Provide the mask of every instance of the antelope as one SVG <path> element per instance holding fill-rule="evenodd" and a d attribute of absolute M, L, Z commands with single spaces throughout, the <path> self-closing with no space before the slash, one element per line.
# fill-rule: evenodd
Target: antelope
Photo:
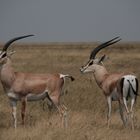
<path fill-rule="evenodd" d="M 25 115 L 26 111 L 27 101 L 35 101 L 42 100 L 46 98 L 55 106 L 60 114 L 62 121 L 63 125 L 66 126 L 67 124 L 67 120 L 66 122 L 67 116 L 67 109 L 64 105 L 60 103 L 60 99 L 62 88 L 63 87 L 65 78 L 67 77 L 71 79 L 72 82 L 75 79 L 71 76 L 57 73 L 55 74 L 37 74 L 31 73 L 15 72 L 12 66 L 11 55 L 13 53 L 8 53 L 7 50 L 14 41 L 29 37 L 34 35 L 24 35 L 26 36 L 22 36 L 14 38 L 8 41 L 4 46 L 1 52 L 0 53 L 0 78 L 3 88 L 9 99 L 11 107 L 12 107 L 12 112 L 14 128 L 17 128 L 17 119 L 16 115 L 17 111 L 17 102 L 20 101 L 21 103 L 21 113 L 22 123 L 24 126 L 25 122 Z"/>
<path fill-rule="evenodd" d="M 128 117 L 129 118 L 131 118 L 131 127 L 134 131 L 134 126 L 133 115 L 134 117 L 133 107 L 137 97 L 138 93 L 138 80 L 136 76 L 130 73 L 123 73 L 125 72 L 119 73 L 109 73 L 103 64 L 103 62 L 107 57 L 108 56 L 104 55 L 98 58 L 96 58 L 97 53 L 104 48 L 105 48 L 116 43 L 121 40 L 119 37 L 116 37 L 106 42 L 99 45 L 94 49 L 92 51 L 90 55 L 89 61 L 83 66 L 79 70 L 83 73 L 93 73 L 94 78 L 96 82 L 99 87 L 103 92 L 107 100 L 108 107 L 107 122 L 108 128 L 110 125 L 110 121 L 112 105 L 112 101 L 118 101 L 119 105 L 120 114 L 122 122 L 123 122 L 124 126 L 126 126 Z M 129 110 L 127 100 L 130 99 L 131 101 L 131 106 Z M 124 112 L 124 107 L 125 109 L 125 115 Z"/>

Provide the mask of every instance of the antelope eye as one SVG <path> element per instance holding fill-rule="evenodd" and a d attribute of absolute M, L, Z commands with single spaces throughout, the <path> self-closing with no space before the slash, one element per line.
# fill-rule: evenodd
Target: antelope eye
<path fill-rule="evenodd" d="M 5 52 L 2 56 L 2 58 L 6 57 L 6 53 Z"/>
<path fill-rule="evenodd" d="M 92 60 L 89 64 L 89 66 L 93 64 L 93 62 Z"/>

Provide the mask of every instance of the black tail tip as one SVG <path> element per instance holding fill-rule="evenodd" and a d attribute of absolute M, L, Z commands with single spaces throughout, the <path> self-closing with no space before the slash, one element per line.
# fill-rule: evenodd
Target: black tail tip
<path fill-rule="evenodd" d="M 71 81 L 74 81 L 75 79 L 75 78 L 71 76 Z"/>

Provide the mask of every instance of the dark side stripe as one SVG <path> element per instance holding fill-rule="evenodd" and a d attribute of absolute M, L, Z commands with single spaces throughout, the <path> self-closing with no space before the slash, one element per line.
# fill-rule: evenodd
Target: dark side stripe
<path fill-rule="evenodd" d="M 123 90 L 124 78 L 122 78 L 120 82 L 121 91 L 122 97 L 123 95 Z"/>

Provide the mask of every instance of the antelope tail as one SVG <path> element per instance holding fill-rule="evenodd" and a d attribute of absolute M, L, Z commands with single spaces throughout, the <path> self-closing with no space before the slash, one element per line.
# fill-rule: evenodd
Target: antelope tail
<path fill-rule="evenodd" d="M 72 82 L 73 81 L 76 79 L 72 76 L 70 75 L 69 75 L 65 75 L 66 78 L 70 78 Z"/>
<path fill-rule="evenodd" d="M 138 92 L 138 81 L 135 77 L 136 87 L 136 91 L 134 88 L 132 83 L 128 80 L 126 81 L 128 81 L 131 88 L 134 94 L 137 96 L 139 95 Z"/>
<path fill-rule="evenodd" d="M 60 78 L 66 78 L 64 77 L 68 78 L 72 79 L 70 80 L 73 81 L 76 79 L 74 77 L 70 75 L 66 75 L 60 74 Z"/>
<path fill-rule="evenodd" d="M 65 77 L 67 77 L 71 79 L 71 81 L 74 81 L 76 79 L 74 77 L 69 75 L 65 75 Z"/>
<path fill-rule="evenodd" d="M 126 97 L 127 101 L 128 99 L 131 95 L 130 94 L 131 91 L 129 90 L 132 90 L 133 94 L 136 96 L 140 95 L 138 93 L 138 80 L 135 76 L 131 75 L 127 75 L 123 77 L 120 82 L 122 96 L 125 97 Z"/>

